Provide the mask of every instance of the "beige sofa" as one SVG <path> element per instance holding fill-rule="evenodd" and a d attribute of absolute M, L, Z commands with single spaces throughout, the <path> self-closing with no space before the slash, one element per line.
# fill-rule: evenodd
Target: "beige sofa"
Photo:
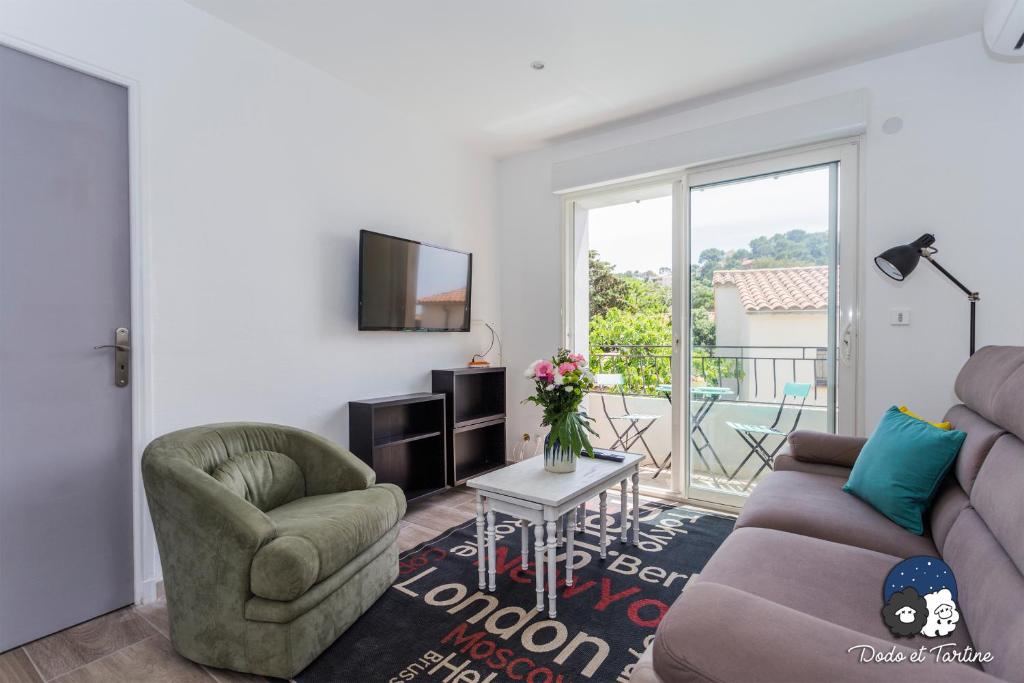
<path fill-rule="evenodd" d="M 681 681 L 921 681 L 1024 680 L 1024 370 L 1024 347 L 985 347 L 969 360 L 956 378 L 955 393 L 962 403 L 950 408 L 945 419 L 968 434 L 952 471 L 939 490 L 924 536 L 913 535 L 841 489 L 865 440 L 810 432 L 795 432 L 771 473 L 751 495 L 730 536 L 665 615 L 652 646 L 633 674 L 632 681 L 675 683 Z M 938 555 L 951 567 L 958 583 L 961 620 L 954 632 L 945 638 L 894 638 L 881 619 L 882 585 L 889 570 L 902 559 L 917 555 Z M 946 643 L 992 653 L 992 661 L 984 664 L 936 663 L 930 655 L 924 663 L 863 663 L 848 649 L 861 645 L 908 655 L 922 646 L 929 648 Z"/>

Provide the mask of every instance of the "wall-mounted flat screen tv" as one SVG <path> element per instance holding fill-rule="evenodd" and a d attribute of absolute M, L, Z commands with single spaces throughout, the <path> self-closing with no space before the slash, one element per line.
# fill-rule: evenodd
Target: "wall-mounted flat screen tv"
<path fill-rule="evenodd" d="M 470 331 L 472 254 L 369 231 L 361 230 L 360 238 L 358 330 Z"/>

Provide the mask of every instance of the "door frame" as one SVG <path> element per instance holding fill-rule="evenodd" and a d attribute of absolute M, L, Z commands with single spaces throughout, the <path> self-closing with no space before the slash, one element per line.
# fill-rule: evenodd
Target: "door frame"
<path fill-rule="evenodd" d="M 148 230 L 142 209 L 146 192 L 141 162 L 142 128 L 141 85 L 137 79 L 99 66 L 0 31 L 0 45 L 22 52 L 126 88 L 128 97 L 128 149 L 129 209 L 131 328 L 131 455 L 134 603 L 140 605 L 157 599 L 157 584 L 160 580 L 158 557 L 141 477 L 141 455 L 151 437 L 152 414 L 151 381 L 152 358 L 150 353 L 151 321 L 146 312 L 151 284 L 148 279 L 149 270 Z M 106 343 L 110 340 L 100 340 L 96 343 Z"/>
<path fill-rule="evenodd" d="M 689 253 L 689 188 L 692 180 L 731 176 L 730 171 L 738 166 L 763 167 L 769 174 L 780 160 L 804 157 L 810 167 L 839 161 L 840 173 L 837 190 L 840 198 L 853 198 L 839 203 L 838 224 L 842 226 L 838 253 L 850 274 L 845 283 L 850 294 L 843 298 L 837 321 L 837 336 L 841 339 L 845 330 L 849 332 L 849 346 L 845 361 L 853 368 L 849 375 L 851 409 L 836 427 L 839 434 L 859 434 L 863 431 L 864 397 L 863 345 L 861 341 L 861 303 L 863 296 L 860 217 L 863 210 L 863 179 L 860 161 L 862 136 L 854 136 L 690 166 L 629 181 L 613 181 L 575 191 L 556 193 L 562 200 L 560 247 L 562 268 L 561 289 L 561 339 L 566 348 L 573 348 L 575 341 L 575 313 L 576 205 L 596 196 L 640 190 L 645 187 L 671 185 L 673 200 L 673 273 L 688 271 Z M 687 425 L 690 419 L 689 401 L 673 401 L 672 406 L 672 448 L 671 491 L 642 486 L 645 494 L 732 512 L 738 509 L 733 501 L 725 497 L 691 498 L 687 476 L 690 453 Z M 683 386 L 682 360 L 690 357 L 689 314 L 690 278 L 673 278 L 673 326 L 672 379 L 674 385 Z M 678 323 L 684 320 L 685 330 Z"/>

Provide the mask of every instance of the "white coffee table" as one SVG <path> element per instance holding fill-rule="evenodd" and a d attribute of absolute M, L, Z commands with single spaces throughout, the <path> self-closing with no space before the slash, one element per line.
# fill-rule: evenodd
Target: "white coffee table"
<path fill-rule="evenodd" d="M 467 486 L 476 490 L 476 512 L 479 588 L 494 592 L 496 571 L 495 512 L 501 512 L 519 519 L 522 530 L 522 566 L 526 568 L 529 536 L 528 525 L 533 527 L 537 602 L 537 611 L 544 611 L 545 568 L 547 575 L 549 617 L 556 618 L 556 555 L 560 522 L 563 517 L 596 496 L 600 500 L 600 557 L 606 558 L 607 489 L 617 483 L 620 487 L 622 516 L 621 541 L 626 542 L 627 479 L 632 481 L 632 507 L 631 524 L 633 545 L 639 543 L 639 465 L 644 455 L 626 453 L 622 463 L 581 457 L 574 473 L 558 474 L 545 472 L 542 457 L 536 457 L 485 474 L 467 481 Z M 566 584 L 572 586 L 572 562 L 575 524 L 569 522 L 566 529 Z"/>

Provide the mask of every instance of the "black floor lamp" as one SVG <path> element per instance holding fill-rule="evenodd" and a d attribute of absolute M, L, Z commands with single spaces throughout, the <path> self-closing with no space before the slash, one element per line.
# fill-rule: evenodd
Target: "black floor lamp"
<path fill-rule="evenodd" d="M 877 266 L 883 273 L 894 280 L 901 281 L 914 270 L 923 256 L 944 275 L 967 295 L 970 306 L 970 355 L 975 354 L 975 338 L 976 304 L 979 299 L 979 293 L 970 290 L 937 262 L 933 257 L 938 250 L 933 247 L 936 238 L 930 234 L 924 234 L 912 243 L 898 246 L 888 249 L 874 259 Z"/>

